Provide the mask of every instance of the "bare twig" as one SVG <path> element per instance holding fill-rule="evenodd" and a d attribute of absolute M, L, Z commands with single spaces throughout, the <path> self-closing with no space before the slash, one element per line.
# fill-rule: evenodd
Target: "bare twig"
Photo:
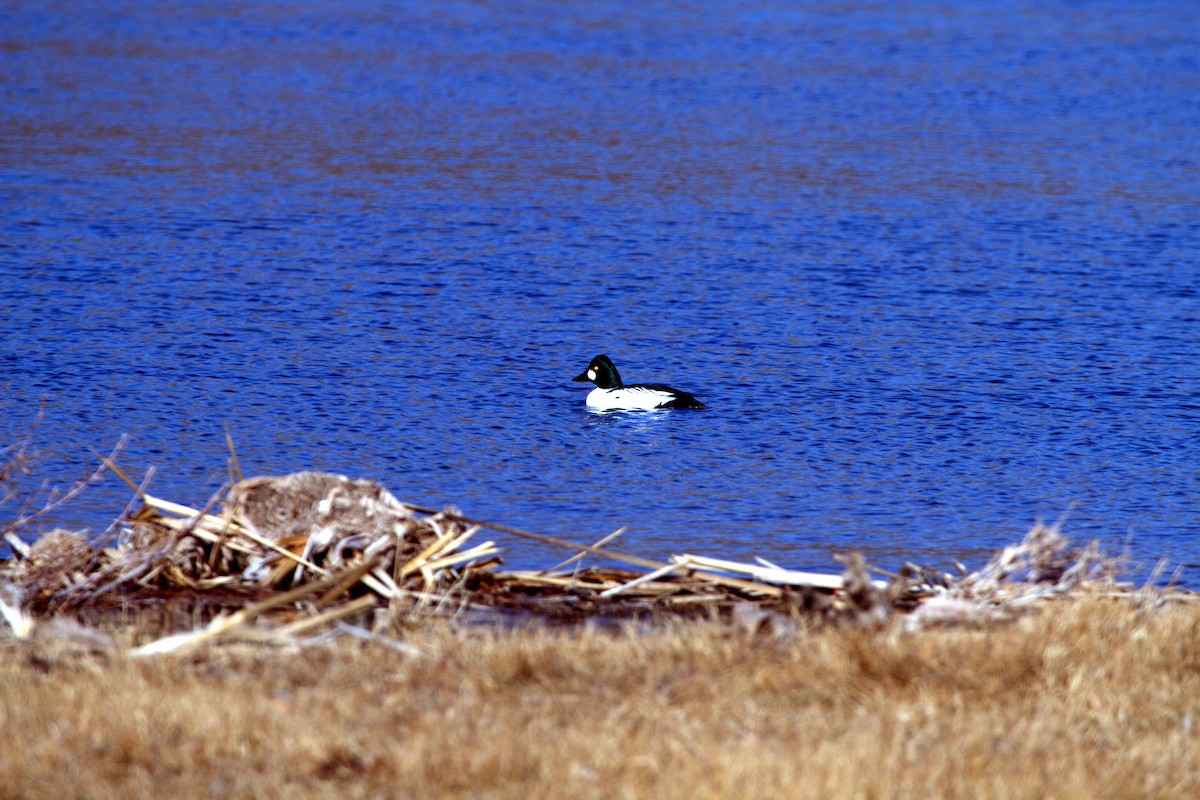
<path fill-rule="evenodd" d="M 120 515 L 112 522 L 97 541 L 102 542 L 108 542 L 122 523 L 128 520 L 135 504 L 144 496 L 147 488 L 155 475 L 155 467 L 149 466 L 140 484 L 134 486 L 135 493 L 126 504 Z M 124 480 L 126 476 L 113 464 L 109 464 L 110 468 L 120 477 Z"/>
<path fill-rule="evenodd" d="M 582 551 L 552 567 L 544 571 L 548 573 L 554 573 L 568 566 L 582 561 L 589 555 L 596 553 L 598 549 L 620 536 L 627 530 L 627 526 L 622 526 L 615 531 L 603 537 L 592 545 Z"/>
<path fill-rule="evenodd" d="M 230 454 L 228 462 L 228 467 L 231 486 L 244 479 L 244 476 L 237 453 L 230 426 L 226 423 L 225 430 L 226 440 Z"/>
<path fill-rule="evenodd" d="M 79 479 L 69 487 L 60 495 L 55 496 L 53 490 L 41 509 L 20 516 L 5 526 L 4 530 L 9 533 L 30 524 L 55 511 L 66 503 L 78 496 L 84 490 L 101 479 L 120 451 L 124 449 L 128 441 L 128 436 L 122 436 L 106 458 L 101 458 L 100 465 L 89 474 Z"/>

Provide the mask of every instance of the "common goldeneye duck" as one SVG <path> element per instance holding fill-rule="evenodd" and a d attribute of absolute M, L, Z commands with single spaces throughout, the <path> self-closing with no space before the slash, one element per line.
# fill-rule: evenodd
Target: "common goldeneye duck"
<path fill-rule="evenodd" d="M 597 386 L 587 395 L 586 404 L 589 408 L 600 410 L 648 410 L 677 408 L 702 409 L 706 406 L 689 393 L 659 384 L 623 384 L 614 363 L 605 355 L 597 355 L 591 362 L 590 366 L 581 374 L 572 380 L 578 382 L 592 382 Z"/>

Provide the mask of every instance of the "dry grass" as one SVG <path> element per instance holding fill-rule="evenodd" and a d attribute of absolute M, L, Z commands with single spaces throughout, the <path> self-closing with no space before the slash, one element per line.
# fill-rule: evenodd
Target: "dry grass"
<path fill-rule="evenodd" d="M 1128 598 L 1082 597 L 1039 604 L 1039 610 L 1006 624 L 906 631 L 899 618 L 877 630 L 822 625 L 792 637 L 749 636 L 726 622 L 677 622 L 646 632 L 579 627 L 508 630 L 434 624 L 406 632 L 407 653 L 346 637 L 296 650 L 246 643 L 209 648 L 186 658 L 133 659 L 113 648 L 95 653 L 62 637 L 0 641 L 0 727 L 7 735 L 0 757 L 0 797 L 203 797 L 606 798 L 943 797 L 997 798 L 1200 797 L 1200 747 L 1193 724 L 1200 711 L 1200 604 L 1187 601 L 1140 608 Z"/>

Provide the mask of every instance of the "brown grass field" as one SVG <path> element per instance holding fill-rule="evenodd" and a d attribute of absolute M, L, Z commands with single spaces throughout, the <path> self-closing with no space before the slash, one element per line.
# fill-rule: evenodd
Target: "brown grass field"
<path fill-rule="evenodd" d="M 404 649 L 344 636 L 298 649 L 266 644 L 218 642 L 190 655 L 135 659 L 123 649 L 88 648 L 61 637 L 0 638 L 0 796 L 7 798 L 643 798 L 1065 798 L 1200 797 L 1200 604 L 1183 599 L 1157 604 L 1087 596 L 1045 603 L 1013 622 L 907 632 L 899 618 L 876 630 L 822 625 L 786 637 L 747 632 L 723 621 L 666 622 L 654 627 L 499 628 L 435 623 L 396 634 Z"/>

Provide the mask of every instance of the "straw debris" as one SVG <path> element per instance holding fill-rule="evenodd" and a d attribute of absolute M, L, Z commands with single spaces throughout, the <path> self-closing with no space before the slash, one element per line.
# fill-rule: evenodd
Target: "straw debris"
<path fill-rule="evenodd" d="M 1034 602 L 1066 594 L 1085 586 L 1113 586 L 1110 565 L 1095 543 L 1076 549 L 1055 526 L 1036 525 L 1021 544 L 1002 550 L 981 570 L 955 578 L 911 565 L 886 581 L 876 578 L 860 553 L 844 554 L 842 575 L 792 571 L 763 560 L 750 564 L 685 553 L 659 562 L 610 549 L 617 531 L 589 546 L 470 518 L 452 508 L 435 510 L 401 502 L 376 482 L 315 471 L 243 479 L 199 510 L 156 497 L 136 486 L 140 506 L 128 514 L 112 543 L 104 547 L 78 532 L 51 530 L 0 564 L 0 577 L 9 587 L 4 614 L 27 635 L 34 619 L 66 614 L 101 620 L 106 613 L 158 612 L 165 635 L 136 647 L 137 656 L 177 653 L 230 637 L 293 644 L 324 631 L 355 630 L 375 633 L 438 617 L 493 623 L 531 617 L 560 622 L 666 617 L 722 617 L 745 632 L 793 636 L 818 623 L 874 629 L 901 613 L 910 631 L 931 625 L 987 624 L 1011 619 Z M 484 529 L 575 552 L 552 570 L 503 571 L 495 541 L 474 542 Z M 635 566 L 583 566 L 586 557 Z"/>

